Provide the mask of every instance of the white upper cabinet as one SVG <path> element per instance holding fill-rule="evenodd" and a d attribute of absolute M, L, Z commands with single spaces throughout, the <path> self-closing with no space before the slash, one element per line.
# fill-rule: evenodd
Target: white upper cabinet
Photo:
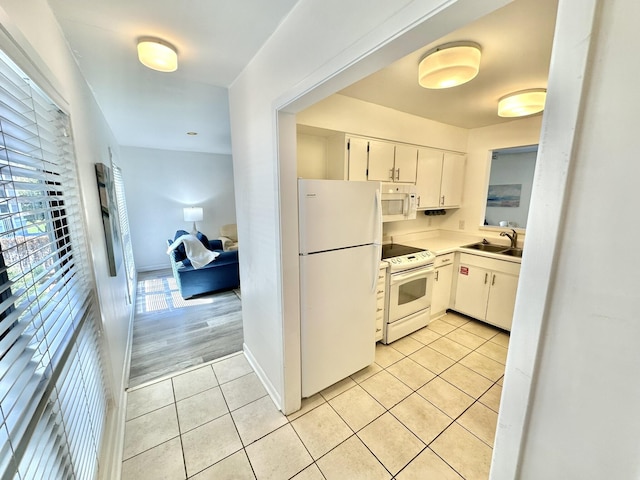
<path fill-rule="evenodd" d="M 355 137 L 350 137 L 347 141 L 348 175 L 347 179 L 351 181 L 367 181 L 367 157 L 368 142 L 366 139 Z"/>
<path fill-rule="evenodd" d="M 369 147 L 368 180 L 373 181 L 392 182 L 395 177 L 394 162 L 395 146 L 391 143 L 369 140 Z"/>
<path fill-rule="evenodd" d="M 460 205 L 465 156 L 436 149 L 386 140 L 374 139 L 342 132 L 336 132 L 308 127 L 298 134 L 298 176 L 302 178 L 323 178 L 356 181 L 372 181 L 415 184 L 419 199 L 418 209 L 455 207 Z"/>
<path fill-rule="evenodd" d="M 463 186 L 465 155 L 428 148 L 420 148 L 418 152 L 418 161 L 416 187 L 418 198 L 418 209 L 459 207 L 461 203 Z"/>
<path fill-rule="evenodd" d="M 465 156 L 460 154 L 445 152 L 443 156 L 442 177 L 440 192 L 441 204 L 442 208 L 451 207 L 460 207 L 462 200 L 462 196 L 464 176 Z"/>
<path fill-rule="evenodd" d="M 394 164 L 395 182 L 408 183 L 416 183 L 417 167 L 417 156 L 418 150 L 416 146 L 396 144 L 395 147 L 395 159 Z"/>
<path fill-rule="evenodd" d="M 374 181 L 404 183 L 416 183 L 417 148 L 409 145 L 397 144 L 381 141 L 369 140 L 368 173 L 367 180 Z"/>
<path fill-rule="evenodd" d="M 442 176 L 442 166 L 443 152 L 438 150 L 426 148 L 420 148 L 418 152 L 418 165 L 417 172 L 416 191 L 418 199 L 418 208 L 438 207 L 440 204 L 440 188 Z"/>

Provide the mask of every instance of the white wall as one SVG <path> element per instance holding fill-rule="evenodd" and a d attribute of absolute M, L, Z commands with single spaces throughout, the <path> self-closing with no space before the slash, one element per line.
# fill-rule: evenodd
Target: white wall
<path fill-rule="evenodd" d="M 328 156 L 327 136 L 321 136 L 297 133 L 297 173 L 298 177 L 308 179 L 326 179 L 328 174 Z"/>
<path fill-rule="evenodd" d="M 409 143 L 462 152 L 466 151 L 468 130 L 427 119 L 339 94 L 334 94 L 302 111 L 297 114 L 297 124 L 305 125 L 343 132 L 391 140 L 404 143 Z"/>
<path fill-rule="evenodd" d="M 232 156 L 192 152 L 161 150 L 132 147 L 121 147 L 121 159 L 118 163 L 123 172 L 131 232 L 133 252 L 137 270 L 142 271 L 171 267 L 166 253 L 167 239 L 173 239 L 176 231 L 180 229 L 191 231 L 192 224 L 183 221 L 183 208 L 189 206 L 203 207 L 204 220 L 197 223 L 198 229 L 210 239 L 219 237 L 220 225 L 236 223 Z"/>
<path fill-rule="evenodd" d="M 110 387 L 113 391 L 116 410 L 110 412 L 112 420 L 118 418 L 123 383 L 128 366 L 126 362 L 132 309 L 127 300 L 128 296 L 124 268 L 120 268 L 117 277 L 110 278 L 94 166 L 96 162 L 109 163 L 109 148 L 113 150 L 114 160 L 118 160 L 119 150 L 113 135 L 82 76 L 53 15 L 45 1 L 1 0 L 0 5 L 0 19 L 4 32 L 0 37 L 0 46 L 64 109 L 70 114 L 87 228 L 89 249 L 92 261 L 104 331 L 105 348 Z M 103 447 L 113 448 L 112 439 L 107 439 Z M 108 462 L 102 462 L 102 473 L 108 472 Z"/>
<path fill-rule="evenodd" d="M 640 107 L 640 93 L 637 87 L 640 65 L 637 59 L 637 20 L 640 16 L 640 3 L 635 0 L 610 0 L 599 2 L 591 53 L 585 78 L 586 85 L 573 147 L 556 149 L 560 135 L 572 139 L 569 128 L 559 132 L 557 122 L 543 129 L 543 142 L 530 219 L 528 242 L 532 257 L 524 259 L 510 349 L 494 461 L 496 479 L 508 478 L 506 466 L 519 459 L 509 446 L 519 443 L 517 407 L 529 405 L 517 477 L 523 479 L 640 479 L 640 415 L 636 412 L 640 401 L 640 349 L 637 344 L 640 337 L 640 284 L 637 273 L 640 266 L 640 251 L 632 243 L 640 234 L 638 219 L 640 164 L 637 160 L 637 112 Z M 549 120 L 555 119 L 558 111 L 574 108 L 572 81 L 583 74 L 572 61 L 588 44 L 589 34 L 578 27 L 580 17 L 591 13 L 582 0 L 561 0 L 558 22 L 564 56 L 552 62 L 549 94 L 553 105 L 549 110 Z M 537 265 L 554 253 L 553 242 L 537 238 L 556 214 L 556 208 L 547 204 L 557 181 L 568 173 L 568 186 L 559 222 L 557 253 L 552 259 L 550 291 L 543 312 L 537 364 L 531 367 L 525 351 L 532 338 L 530 311 L 538 309 L 536 297 L 545 284 L 535 277 Z M 522 382 L 532 379 L 533 393 L 523 398 Z"/>
<path fill-rule="evenodd" d="M 239 263 L 243 290 L 243 314 L 246 350 L 275 399 L 287 411 L 295 409 L 300 400 L 299 305 L 297 267 L 297 236 L 295 124 L 290 118 L 278 117 L 275 109 L 287 106 L 287 112 L 295 113 L 452 30 L 505 3 L 500 0 L 481 2 L 462 0 L 451 2 L 442 0 L 389 2 L 378 0 L 364 4 L 337 1 L 301 0 L 230 88 L 230 107 L 239 234 L 243 240 L 243 254 Z M 387 43 L 401 34 L 405 35 L 402 43 Z"/>

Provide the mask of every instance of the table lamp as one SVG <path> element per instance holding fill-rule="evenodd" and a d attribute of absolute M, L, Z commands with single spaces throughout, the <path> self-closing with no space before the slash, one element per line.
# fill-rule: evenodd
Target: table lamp
<path fill-rule="evenodd" d="M 196 235 L 197 231 L 196 221 L 203 221 L 203 208 L 199 207 L 186 207 L 183 209 L 184 217 L 184 221 L 189 222 L 193 222 L 193 226 L 192 229 L 191 234 Z"/>

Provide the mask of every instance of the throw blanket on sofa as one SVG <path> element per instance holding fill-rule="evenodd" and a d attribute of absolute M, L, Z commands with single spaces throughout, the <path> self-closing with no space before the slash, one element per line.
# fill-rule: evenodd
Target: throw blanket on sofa
<path fill-rule="evenodd" d="M 206 249 L 200 240 L 195 235 L 187 234 L 179 237 L 168 247 L 167 254 L 169 254 L 181 244 L 184 244 L 186 255 L 191 262 L 192 266 L 196 269 L 202 268 L 215 259 L 215 258 L 221 254 Z"/>

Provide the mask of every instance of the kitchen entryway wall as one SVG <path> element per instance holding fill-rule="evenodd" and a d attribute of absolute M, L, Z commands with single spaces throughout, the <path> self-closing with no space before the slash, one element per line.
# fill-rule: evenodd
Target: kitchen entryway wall
<path fill-rule="evenodd" d="M 542 115 L 475 129 L 465 129 L 445 124 L 341 95 L 335 94 L 299 113 L 296 118 L 298 124 L 306 133 L 299 135 L 298 166 L 299 176 L 310 178 L 324 178 L 328 154 L 321 135 L 314 135 L 312 127 L 338 132 L 344 132 L 439 148 L 467 153 L 462 207 L 458 209 L 447 209 L 445 215 L 427 216 L 420 212 L 415 220 L 388 223 L 383 226 L 386 239 L 397 235 L 442 229 L 497 238 L 498 231 L 480 230 L 486 199 L 486 191 L 490 167 L 491 151 L 495 149 L 535 144 L 539 141 Z"/>

